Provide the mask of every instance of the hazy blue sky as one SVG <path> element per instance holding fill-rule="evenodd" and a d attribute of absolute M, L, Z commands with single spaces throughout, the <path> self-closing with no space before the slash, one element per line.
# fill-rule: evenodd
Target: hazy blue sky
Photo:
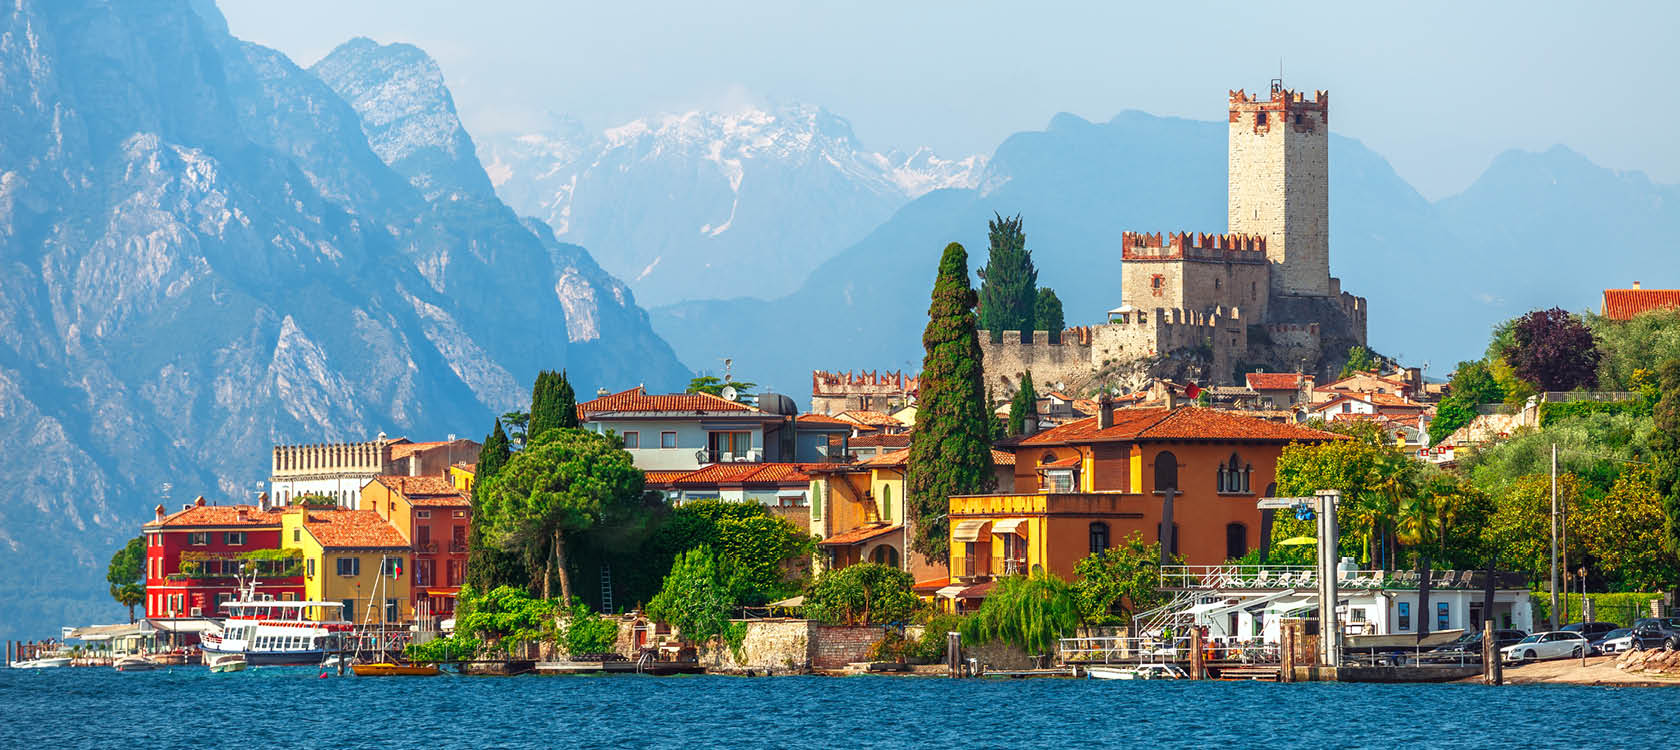
<path fill-rule="evenodd" d="M 418 44 L 440 62 L 470 131 L 538 128 L 548 112 L 570 115 L 597 129 L 658 112 L 734 107 L 761 99 L 817 104 L 850 119 L 861 141 L 875 149 L 928 145 L 947 156 L 989 151 L 1010 133 L 1041 128 L 1060 110 L 1103 121 L 1125 108 L 1213 121 L 1222 117 L 1227 88 L 1264 88 L 1283 58 L 1286 84 L 1332 91 L 1332 130 L 1364 140 L 1431 199 L 1459 191 L 1505 148 L 1543 149 L 1561 142 L 1605 166 L 1644 170 L 1659 182 L 1680 182 L 1680 154 L 1673 137 L 1680 101 L 1672 92 L 1680 4 L 1421 3 L 1157 3 L 1125 8 L 1120 3 L 856 2 L 550 2 L 543 0 L 219 0 L 235 35 L 280 49 L 307 66 L 352 35 Z"/>

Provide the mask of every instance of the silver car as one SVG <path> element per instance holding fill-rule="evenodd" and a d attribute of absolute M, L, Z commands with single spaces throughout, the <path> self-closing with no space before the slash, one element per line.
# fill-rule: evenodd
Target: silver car
<path fill-rule="evenodd" d="M 1589 646 L 1588 640 L 1579 633 L 1562 631 L 1551 631 L 1532 634 L 1515 644 L 1504 647 L 1501 651 L 1505 661 L 1513 663 L 1542 659 L 1579 657 L 1586 653 Z"/>

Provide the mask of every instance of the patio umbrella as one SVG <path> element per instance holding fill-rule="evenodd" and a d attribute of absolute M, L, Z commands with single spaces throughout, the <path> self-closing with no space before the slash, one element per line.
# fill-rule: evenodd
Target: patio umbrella
<path fill-rule="evenodd" d="M 1318 542 L 1315 538 L 1307 536 L 1296 536 L 1278 542 L 1279 545 L 1291 546 L 1314 545 Z"/>

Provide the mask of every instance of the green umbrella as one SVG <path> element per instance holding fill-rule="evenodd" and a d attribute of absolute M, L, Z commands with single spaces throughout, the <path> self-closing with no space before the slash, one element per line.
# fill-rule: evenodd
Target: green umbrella
<path fill-rule="evenodd" d="M 1318 542 L 1315 538 L 1307 536 L 1296 536 L 1281 541 L 1277 544 L 1288 546 L 1314 545 Z"/>

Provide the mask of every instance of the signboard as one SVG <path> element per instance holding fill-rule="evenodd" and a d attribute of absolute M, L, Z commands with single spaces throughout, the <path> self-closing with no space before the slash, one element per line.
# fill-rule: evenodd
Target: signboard
<path fill-rule="evenodd" d="M 1316 502 L 1317 498 L 1312 496 L 1305 497 L 1261 497 L 1257 502 L 1257 509 L 1283 509 Z"/>

